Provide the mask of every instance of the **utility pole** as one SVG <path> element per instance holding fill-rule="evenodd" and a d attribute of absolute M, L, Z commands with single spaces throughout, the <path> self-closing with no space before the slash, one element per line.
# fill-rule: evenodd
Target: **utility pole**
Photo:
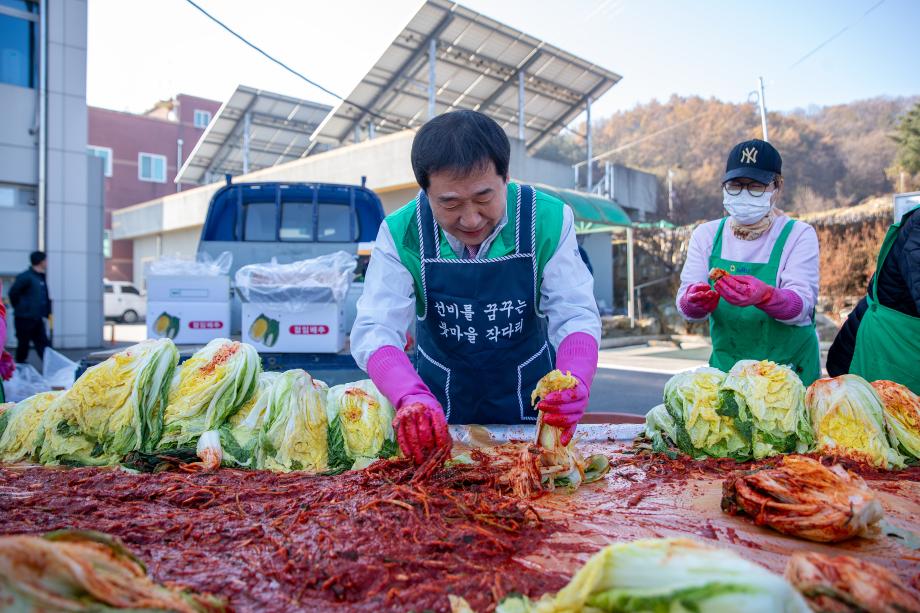
<path fill-rule="evenodd" d="M 762 76 L 758 77 L 759 91 L 759 97 L 758 95 L 762 126 L 763 140 L 769 143 L 767 120 L 764 90 L 764 81 Z"/>
<path fill-rule="evenodd" d="M 673 222 L 674 218 L 673 199 L 673 176 L 674 174 L 672 169 L 668 168 L 667 176 L 668 194 L 668 205 L 669 219 Z"/>
<path fill-rule="evenodd" d="M 592 170 L 592 160 L 593 154 L 592 145 L 591 112 L 591 100 L 590 97 L 586 99 L 586 135 L 587 157 L 587 182 L 586 191 L 591 192 L 592 190 L 593 175 Z"/>

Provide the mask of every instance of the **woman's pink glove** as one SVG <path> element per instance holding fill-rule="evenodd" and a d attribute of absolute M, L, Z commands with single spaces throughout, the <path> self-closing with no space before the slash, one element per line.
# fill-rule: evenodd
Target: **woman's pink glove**
<path fill-rule="evenodd" d="M 590 388 L 597 370 L 598 356 L 598 345 L 593 336 L 579 331 L 564 338 L 557 351 L 556 368 L 564 373 L 570 373 L 578 379 L 578 385 L 573 389 L 550 392 L 537 404 L 537 409 L 544 413 L 543 423 L 563 429 L 560 442 L 564 445 L 568 444 L 575 432 L 578 423 L 586 411 L 590 395 Z"/>
<path fill-rule="evenodd" d="M 679 306 L 684 315 L 691 319 L 703 319 L 717 308 L 720 298 L 719 294 L 715 291 L 706 283 L 698 283 L 689 286 L 680 300 Z"/>
<path fill-rule="evenodd" d="M 4 350 L 0 349 L 0 379 L 7 381 L 11 379 L 15 371 L 15 364 L 14 359 L 11 354 L 10 354 Z"/>
<path fill-rule="evenodd" d="M 729 275 L 718 280 L 715 285 L 716 291 L 730 304 L 741 307 L 757 305 L 770 299 L 774 288 L 753 276 L 745 275 Z"/>
<path fill-rule="evenodd" d="M 762 310 L 768 315 L 776 320 L 785 321 L 792 320 L 801 314 L 803 307 L 803 302 L 801 298 L 795 291 L 788 289 L 778 289 L 774 288 L 770 297 L 755 306 Z"/>
<path fill-rule="evenodd" d="M 368 374 L 379 390 L 397 409 L 393 424 L 402 453 L 419 464 L 440 448 L 450 446 L 451 442 L 444 413 L 438 401 L 416 372 L 405 352 L 394 346 L 383 346 L 372 354 L 367 365 Z"/>

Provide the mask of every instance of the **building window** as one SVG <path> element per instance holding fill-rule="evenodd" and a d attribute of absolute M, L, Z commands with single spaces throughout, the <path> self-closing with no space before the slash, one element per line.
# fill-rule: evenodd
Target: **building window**
<path fill-rule="evenodd" d="M 196 109 L 194 112 L 194 125 L 196 128 L 203 129 L 207 127 L 210 122 L 212 118 L 211 112 L 203 110 Z"/>
<path fill-rule="evenodd" d="M 35 192 L 34 188 L 7 184 L 0 184 L 0 208 L 8 208 L 32 205 L 35 205 Z"/>
<path fill-rule="evenodd" d="M 104 175 L 107 177 L 112 177 L 112 170 L 113 166 L 112 163 L 113 153 L 111 148 L 88 145 L 87 150 L 89 154 L 104 159 Z"/>
<path fill-rule="evenodd" d="M 138 178 L 142 181 L 166 183 L 166 156 L 141 152 L 138 156 Z"/>
<path fill-rule="evenodd" d="M 112 257 L 112 246 L 111 231 L 107 229 L 103 229 L 103 256 L 107 259 Z"/>
<path fill-rule="evenodd" d="M 1 0 L 0 5 L 0 82 L 23 87 L 35 88 L 37 79 L 37 37 L 38 3 L 23 0 Z"/>

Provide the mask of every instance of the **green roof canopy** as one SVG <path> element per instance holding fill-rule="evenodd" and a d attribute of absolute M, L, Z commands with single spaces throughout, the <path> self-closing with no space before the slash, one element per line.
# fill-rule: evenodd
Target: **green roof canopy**
<path fill-rule="evenodd" d="M 617 202 L 598 196 L 570 189 L 558 188 L 540 184 L 533 184 L 538 190 L 561 200 L 572 208 L 576 222 L 583 222 L 592 226 L 631 226 L 632 224 L 627 214 Z"/>

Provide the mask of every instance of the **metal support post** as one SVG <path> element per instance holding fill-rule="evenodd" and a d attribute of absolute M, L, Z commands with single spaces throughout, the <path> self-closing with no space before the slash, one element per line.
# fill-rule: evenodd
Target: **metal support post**
<path fill-rule="evenodd" d="M 375 138 L 376 134 L 375 125 L 373 122 L 369 122 L 368 125 L 368 138 L 369 140 L 373 140 Z"/>
<path fill-rule="evenodd" d="M 177 176 L 183 163 L 183 147 L 184 141 L 180 137 L 177 141 Z M 181 183 L 177 181 L 176 184 L 176 192 L 181 191 Z"/>
<path fill-rule="evenodd" d="M 434 118 L 436 114 L 436 61 L 437 39 L 433 37 L 429 43 L 429 55 L 428 110 L 428 119 Z"/>
<path fill-rule="evenodd" d="M 627 313 L 630 320 L 630 327 L 634 329 L 636 324 L 635 307 L 635 291 L 634 268 L 634 235 L 632 227 L 627 227 L 626 231 L 627 237 L 627 289 L 628 293 L 627 308 Z"/>
<path fill-rule="evenodd" d="M 765 101 L 763 76 L 758 78 L 759 88 L 759 103 L 762 123 L 763 141 L 769 142 L 768 136 L 767 115 Z"/>
<path fill-rule="evenodd" d="M 518 140 L 525 141 L 525 89 L 524 85 L 525 79 L 523 70 L 518 71 Z"/>
<path fill-rule="evenodd" d="M 250 152 L 250 139 L 251 117 L 251 113 L 247 111 L 244 115 L 243 138 L 242 165 L 243 163 L 243 174 L 247 174 L 249 172 Z"/>
<path fill-rule="evenodd" d="M 591 100 L 589 96 L 586 100 L 586 132 L 587 154 L 587 160 L 586 164 L 587 172 L 587 187 L 586 191 L 591 192 L 592 190 L 593 179 L 592 172 L 592 160 L 593 154 L 592 145 L 591 112 Z"/>

